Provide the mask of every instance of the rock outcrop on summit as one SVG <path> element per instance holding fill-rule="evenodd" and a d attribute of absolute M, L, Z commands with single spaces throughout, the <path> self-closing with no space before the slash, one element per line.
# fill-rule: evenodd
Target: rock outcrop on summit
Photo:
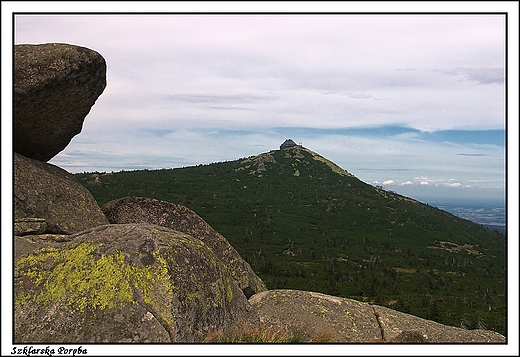
<path fill-rule="evenodd" d="M 65 148 L 74 136 L 80 133 L 85 118 L 106 86 L 106 63 L 103 57 L 97 52 L 87 48 L 66 44 L 51 43 L 38 45 L 14 45 L 14 151 L 30 158 L 42 161 L 48 161 Z"/>

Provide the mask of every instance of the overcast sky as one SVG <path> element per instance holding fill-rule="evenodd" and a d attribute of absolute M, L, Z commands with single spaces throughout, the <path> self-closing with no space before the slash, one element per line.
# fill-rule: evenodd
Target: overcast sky
<path fill-rule="evenodd" d="M 82 132 L 51 162 L 71 172 L 111 171 L 181 167 L 236 159 L 277 149 L 287 137 L 333 161 L 362 180 L 424 201 L 431 197 L 503 197 L 505 188 L 505 69 L 506 31 L 504 15 L 437 15 L 343 14 L 321 15 L 274 14 L 224 15 L 149 15 L 17 15 L 14 26 L 16 44 L 60 42 L 83 46 L 97 51 L 107 60 L 107 87 L 85 119 Z"/>

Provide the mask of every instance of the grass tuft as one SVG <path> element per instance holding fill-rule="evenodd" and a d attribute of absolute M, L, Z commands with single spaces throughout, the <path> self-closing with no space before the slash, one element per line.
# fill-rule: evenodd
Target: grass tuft
<path fill-rule="evenodd" d="M 245 322 L 233 327 L 229 332 L 225 333 L 221 331 L 210 332 L 203 341 L 207 343 L 318 343 L 337 342 L 331 335 L 330 331 L 322 331 L 314 335 L 306 337 L 290 331 L 286 328 L 280 325 L 269 325 L 265 323 L 261 323 L 257 325 L 246 324 Z"/>

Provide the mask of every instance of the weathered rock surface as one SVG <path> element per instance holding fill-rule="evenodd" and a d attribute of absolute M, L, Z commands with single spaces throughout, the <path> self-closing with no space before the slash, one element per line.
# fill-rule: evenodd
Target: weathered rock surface
<path fill-rule="evenodd" d="M 28 237 L 15 237 L 15 305 L 14 334 L 16 343 L 59 342 L 191 342 L 201 340 L 211 331 L 224 331 L 240 323 L 257 321 L 258 317 L 242 292 L 233 280 L 228 269 L 207 245 L 190 235 L 156 225 L 138 224 L 118 224 L 101 226 L 70 236 L 70 243 L 34 243 Z M 38 250 L 31 252 L 32 247 Z"/>
<path fill-rule="evenodd" d="M 444 325 L 430 320 L 423 319 L 413 315 L 408 314 L 377 305 L 371 305 L 373 309 L 382 332 L 382 338 L 386 341 L 396 342 L 451 343 L 506 343 L 505 337 L 497 332 L 479 329 L 473 330 L 468 330 L 451 326 Z"/>
<path fill-rule="evenodd" d="M 46 233 L 68 234 L 76 233 L 89 228 L 109 223 L 94 198 L 77 180 L 72 174 L 54 165 L 27 158 L 15 152 L 14 157 L 14 209 L 15 235 Z"/>
<path fill-rule="evenodd" d="M 262 323 L 284 329 L 307 340 L 319 342 L 351 342 L 355 343 L 366 342 L 443 343 L 505 343 L 505 337 L 495 332 L 480 330 L 469 330 L 448 326 L 376 305 L 371 305 L 354 300 L 336 297 L 319 293 L 294 290 L 270 290 L 252 296 L 249 301 L 257 311 Z"/>
<path fill-rule="evenodd" d="M 303 340 L 330 342 L 373 342 L 380 341 L 380 330 L 371 306 L 354 300 L 341 298 L 313 292 L 293 290 L 271 290 L 266 292 L 262 292 L 251 297 L 249 301 L 257 311 L 263 324 L 287 330 L 291 334 L 301 336 Z"/>
<path fill-rule="evenodd" d="M 104 58 L 97 52 L 83 47 L 65 44 L 50 43 L 38 45 L 14 45 L 14 151 L 27 157 L 43 161 L 48 161 L 66 147 L 73 137 L 81 131 L 84 119 L 106 86 L 106 64 Z"/>
<path fill-rule="evenodd" d="M 31 234 L 42 234 L 46 231 L 47 227 L 46 222 L 44 218 L 29 217 L 27 218 L 19 218 L 15 220 L 14 231 L 14 236 L 21 236 Z"/>
<path fill-rule="evenodd" d="M 256 293 L 267 290 L 265 285 L 248 264 L 220 233 L 216 231 L 198 215 L 190 209 L 184 206 L 164 201 L 139 197 L 126 197 L 109 202 L 101 208 L 111 224 L 132 223 L 144 223 L 155 224 L 186 233 L 201 240 L 214 251 L 217 256 L 228 268 L 247 298 Z"/>

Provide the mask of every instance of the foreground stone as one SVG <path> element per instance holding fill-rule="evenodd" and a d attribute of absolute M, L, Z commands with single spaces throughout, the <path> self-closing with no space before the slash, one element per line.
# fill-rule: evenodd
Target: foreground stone
<path fill-rule="evenodd" d="M 156 225 L 136 224 L 121 224 L 101 226 L 70 236 L 70 242 L 62 243 L 33 242 L 27 237 L 15 237 L 15 305 L 14 328 L 15 343 L 64 342 L 78 343 L 97 342 L 187 342 L 202 341 L 208 333 L 215 331 L 225 331 L 238 324 L 258 321 L 258 317 L 226 267 L 205 243 L 189 235 Z"/>
<path fill-rule="evenodd" d="M 186 233 L 201 240 L 214 251 L 217 256 L 228 268 L 247 298 L 256 293 L 267 290 L 265 285 L 248 264 L 221 234 L 216 231 L 198 215 L 190 209 L 184 206 L 164 201 L 139 197 L 126 197 L 109 202 L 101 208 L 111 224 L 136 223 L 144 223 L 155 224 Z"/>
<path fill-rule="evenodd" d="M 15 152 L 14 157 L 14 207 L 15 235 L 51 233 L 58 234 L 72 234 L 91 228 L 109 223 L 95 200 L 85 187 L 81 185 L 73 175 L 54 165 L 27 158 Z"/>
<path fill-rule="evenodd" d="M 377 305 L 372 305 L 374 313 L 381 328 L 382 335 L 382 339 L 386 341 L 399 342 L 413 342 L 452 343 L 506 343 L 505 336 L 493 331 L 484 330 L 480 329 L 470 330 L 445 325 L 429 320 L 423 319 L 413 315 L 408 314 Z"/>
<path fill-rule="evenodd" d="M 303 340 L 314 342 L 344 342 L 363 343 L 372 342 L 419 343 L 505 343 L 505 337 L 495 332 L 480 330 L 469 330 L 448 326 L 376 305 L 371 305 L 354 300 L 336 297 L 319 293 L 294 290 L 272 290 L 254 295 L 249 300 L 260 316 L 261 323 L 281 329 L 286 329 L 290 334 L 301 336 Z"/>
<path fill-rule="evenodd" d="M 275 328 L 286 330 L 288 334 L 301 337 L 303 341 L 320 342 L 373 342 L 380 341 L 380 329 L 374 315 L 372 307 L 367 304 L 353 300 L 340 298 L 319 293 L 294 290 L 271 290 L 266 292 L 262 292 L 251 297 L 249 301 L 257 311 L 263 324 Z"/>
<path fill-rule="evenodd" d="M 14 151 L 27 157 L 43 161 L 48 161 L 66 147 L 74 136 L 81 132 L 84 119 L 106 86 L 106 64 L 104 59 L 99 53 L 83 47 L 65 44 L 50 43 L 39 45 L 14 45 Z"/>

